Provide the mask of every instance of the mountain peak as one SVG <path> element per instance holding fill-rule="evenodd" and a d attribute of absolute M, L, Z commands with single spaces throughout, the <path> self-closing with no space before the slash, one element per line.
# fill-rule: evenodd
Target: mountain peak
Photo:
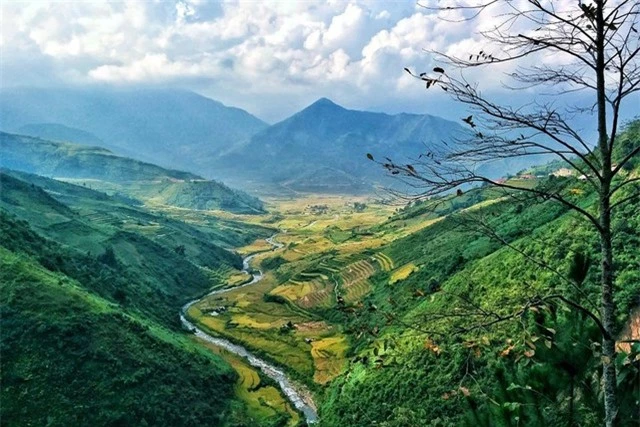
<path fill-rule="evenodd" d="M 327 107 L 338 108 L 342 109 L 343 107 L 340 106 L 331 100 L 325 97 L 322 97 L 309 106 L 310 107 Z"/>

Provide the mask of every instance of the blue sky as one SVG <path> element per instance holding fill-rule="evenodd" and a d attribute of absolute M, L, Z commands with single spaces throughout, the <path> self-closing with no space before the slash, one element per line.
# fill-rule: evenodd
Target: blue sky
<path fill-rule="evenodd" d="M 229 1 L 215 2 L 202 0 L 102 2 L 98 1 L 32 2 L 4 0 L 2 4 L 0 48 L 2 52 L 0 83 L 2 87 L 18 85 L 44 86 L 63 85 L 159 85 L 191 89 L 230 105 L 241 107 L 270 122 L 282 119 L 321 97 L 327 97 L 347 107 L 379 111 L 431 113 L 453 119 L 461 117 L 461 111 L 439 91 L 427 91 L 402 70 L 405 66 L 419 71 L 431 69 L 437 62 L 424 50 L 436 50 L 462 55 L 491 48 L 478 32 L 494 24 L 489 16 L 471 22 L 455 23 L 443 21 L 413 1 Z M 482 90 L 498 99 L 529 98 L 535 94 L 529 90 L 515 95 L 501 87 L 501 83 L 512 70 L 506 65 L 490 71 L 478 71 L 468 77 L 481 83 Z"/>

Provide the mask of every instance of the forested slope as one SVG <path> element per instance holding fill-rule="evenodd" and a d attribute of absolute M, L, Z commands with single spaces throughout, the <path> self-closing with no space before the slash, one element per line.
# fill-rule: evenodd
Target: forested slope
<path fill-rule="evenodd" d="M 243 419 L 244 405 L 236 400 L 234 389 L 237 375 L 223 360 L 195 343 L 181 330 L 177 312 L 184 303 L 221 284 L 226 276 L 242 265 L 238 256 L 210 242 L 207 234 L 196 227 L 149 213 L 120 199 L 70 184 L 48 182 L 59 191 L 48 190 L 5 173 L 0 173 L 0 298 L 2 302 L 2 425 L 175 425 L 230 424 L 233 419 Z M 266 230 L 248 227 L 246 239 L 253 240 Z M 170 245 L 157 239 L 168 230 L 175 236 Z"/>
<path fill-rule="evenodd" d="M 376 259 L 391 260 L 393 268 L 381 268 L 371 279 L 372 291 L 359 305 L 326 313 L 335 322 L 343 323 L 353 339 L 350 368 L 330 385 L 321 412 L 322 424 L 406 426 L 411 425 L 450 425 L 491 426 L 602 425 L 600 335 L 595 321 L 577 306 L 586 307 L 598 316 L 599 286 L 599 242 L 596 233 L 580 216 L 550 201 L 498 198 L 488 190 L 478 189 L 462 196 L 452 197 L 436 209 L 425 209 L 430 202 L 418 203 L 395 216 L 377 230 L 388 230 L 411 221 L 435 221 L 432 225 L 371 253 Z M 620 332 L 640 303 L 640 203 L 637 199 L 619 208 L 614 217 L 617 323 Z M 640 408 L 637 401 L 640 382 L 637 345 L 630 353 L 619 352 L 617 363 L 619 375 L 620 425 L 636 425 Z M 596 198 L 587 184 L 576 177 L 549 178 L 540 184 L 572 195 L 572 201 L 587 209 L 593 209 Z M 636 122 L 621 137 L 619 157 L 640 142 L 640 123 Z M 639 176 L 638 161 L 634 161 L 622 172 L 630 177 Z M 637 189 L 630 186 L 617 200 L 630 196 Z M 469 210 L 470 198 L 480 203 Z M 567 304 L 559 296 L 577 305 Z"/>

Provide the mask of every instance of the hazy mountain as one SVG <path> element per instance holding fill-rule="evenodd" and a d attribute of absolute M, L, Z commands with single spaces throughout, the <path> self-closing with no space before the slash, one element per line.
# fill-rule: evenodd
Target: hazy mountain
<path fill-rule="evenodd" d="M 123 193 L 136 198 L 188 208 L 199 209 L 222 209 L 242 213 L 252 213 L 262 211 L 263 205 L 258 199 L 240 191 L 234 190 L 219 182 L 206 180 L 199 176 L 191 173 L 166 169 L 159 166 L 119 156 L 103 148 L 60 142 L 54 142 L 32 137 L 16 135 L 0 132 L 0 167 L 68 180 L 85 181 L 92 187 L 113 193 Z"/>
<path fill-rule="evenodd" d="M 168 179 L 203 179 L 197 175 L 189 173 L 165 169 L 155 165 L 116 155 L 107 149 L 91 146 L 61 142 L 50 141 L 43 139 L 0 132 L 0 146 L 3 154 L 0 160 L 0 165 L 7 168 L 34 173 L 39 175 L 70 178 L 89 178 L 115 182 Z"/>
<path fill-rule="evenodd" d="M 186 169 L 200 173 L 211 172 L 210 161 L 233 145 L 246 140 L 268 125 L 241 109 L 228 107 L 218 102 L 188 91 L 163 89 L 53 89 L 15 88 L 0 91 L 0 129 L 7 132 L 28 134 L 58 140 L 87 143 L 87 135 L 92 134 L 97 140 L 90 143 L 111 149 L 115 152 L 162 165 Z"/>
<path fill-rule="evenodd" d="M 334 191 L 340 191 L 348 187 L 360 189 L 365 186 L 377 183 L 389 183 L 381 167 L 366 159 L 366 153 L 370 153 L 379 158 L 389 156 L 400 161 L 417 156 L 430 144 L 449 139 L 463 129 L 459 124 L 429 115 L 405 114 L 390 115 L 382 113 L 348 110 L 323 97 L 293 116 L 258 133 L 246 144 L 240 146 L 219 160 L 217 166 L 232 176 L 240 176 L 256 181 L 265 180 L 304 190 L 310 190 L 319 186 L 331 190 L 333 179 L 338 181 Z"/>
<path fill-rule="evenodd" d="M 102 146 L 106 143 L 99 138 L 89 132 L 59 124 L 53 123 L 37 123 L 35 124 L 30 124 L 20 127 L 17 131 L 18 134 L 32 136 L 53 141 L 71 142 L 88 145 Z"/>

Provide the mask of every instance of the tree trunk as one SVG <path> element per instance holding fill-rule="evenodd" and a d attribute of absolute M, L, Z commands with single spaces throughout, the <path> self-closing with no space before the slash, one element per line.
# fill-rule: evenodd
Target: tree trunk
<path fill-rule="evenodd" d="M 604 56 L 606 24 L 604 18 L 604 0 L 596 0 L 596 67 L 598 130 L 598 146 L 601 157 L 602 167 L 601 187 L 599 196 L 601 259 L 602 322 L 606 332 L 602 343 L 603 383 L 606 427 L 614 427 L 618 411 L 618 405 L 616 393 L 617 385 L 615 362 L 615 318 L 616 310 L 613 295 L 613 280 L 614 274 L 610 207 L 611 203 L 610 190 L 612 178 L 612 155 L 608 140 L 606 114 L 606 99 L 605 60 Z"/>
<path fill-rule="evenodd" d="M 615 317 L 616 309 L 613 297 L 613 259 L 611 230 L 609 206 L 611 201 L 608 196 L 601 196 L 600 207 L 601 211 L 600 218 L 602 228 L 601 233 L 601 257 L 602 317 L 602 322 L 608 336 L 603 337 L 602 348 L 604 400 L 605 406 L 605 426 L 614 427 L 618 409 L 616 390 L 617 386 L 615 360 Z M 608 186 L 604 186 L 603 191 L 608 193 Z"/>

